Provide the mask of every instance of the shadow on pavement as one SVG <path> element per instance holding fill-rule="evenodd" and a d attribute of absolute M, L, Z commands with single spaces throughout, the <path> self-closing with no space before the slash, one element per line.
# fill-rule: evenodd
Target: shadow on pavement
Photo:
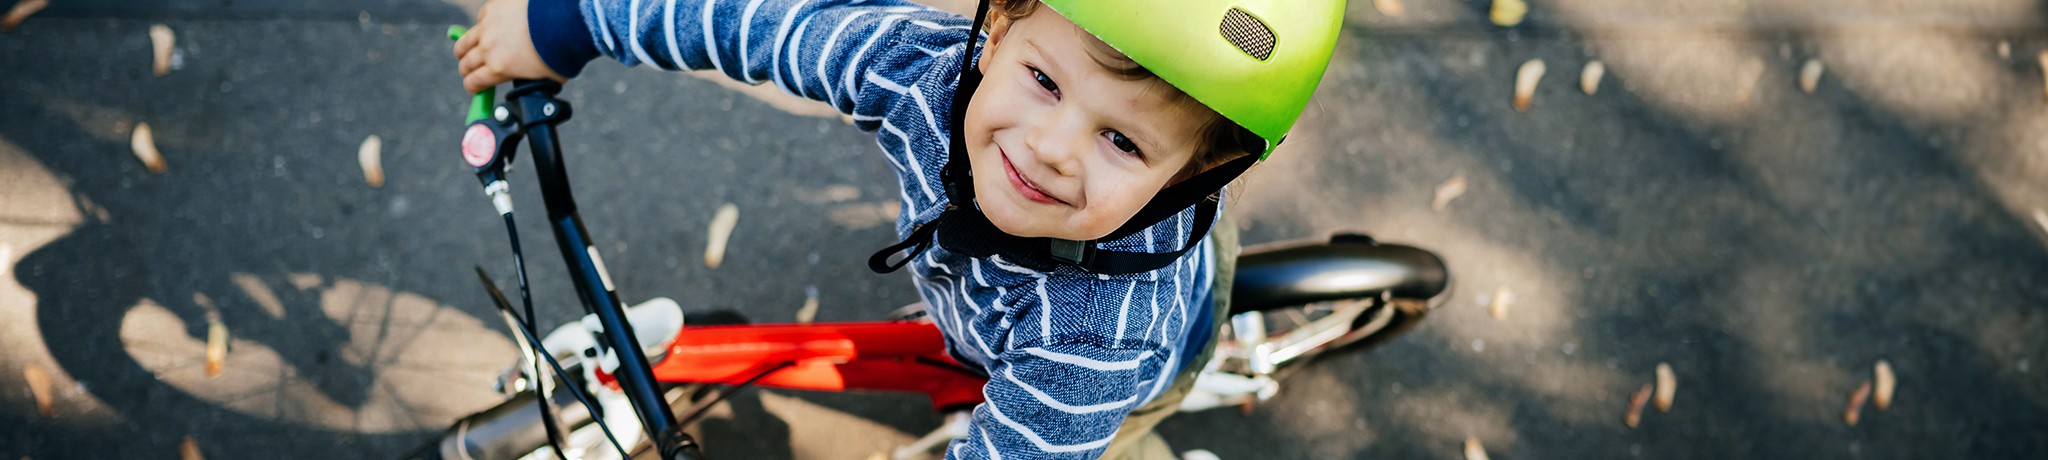
<path fill-rule="evenodd" d="M 1350 228 L 1444 253 L 1460 282 L 1453 301 L 1404 338 L 1302 372 L 1249 417 L 1223 411 L 1175 417 L 1161 428 L 1178 449 L 1207 448 L 1227 458 L 1443 457 L 1473 435 L 1501 458 L 1754 457 L 2018 458 L 2048 450 L 2048 385 L 2035 366 L 2046 365 L 2048 250 L 2014 198 L 2041 194 L 1989 179 L 2005 156 L 2041 153 L 2023 138 L 1968 144 L 1997 134 L 1897 109 L 1883 87 L 1835 76 L 1809 96 L 1790 84 L 1811 36 L 1742 39 L 1732 48 L 1767 65 L 1748 100 L 1737 104 L 1722 85 L 1676 96 L 1613 52 L 1612 71 L 1597 96 L 1578 93 L 1575 71 L 1617 39 L 1578 40 L 1567 26 L 1547 25 L 1536 32 L 1495 30 L 1442 37 L 1352 29 L 1294 148 L 1240 185 L 1248 242 L 1294 239 Z M 33 458 L 167 457 L 184 435 L 200 433 L 209 458 L 381 458 L 409 450 L 453 418 L 491 403 L 483 389 L 512 354 L 466 267 L 502 261 L 502 233 L 456 168 L 412 167 L 438 177 L 366 189 L 354 171 L 353 148 L 368 133 L 384 133 L 392 170 L 446 160 L 402 153 L 447 131 L 367 101 L 441 98 L 443 86 L 370 95 L 316 92 L 347 73 L 278 70 L 327 63 L 271 51 L 256 69 L 198 66 L 155 81 L 140 71 L 107 71 L 146 53 L 147 42 L 130 40 L 43 74 L 0 72 L 0 99 L 14 101 L 0 133 L 64 181 L 84 222 L 7 271 L 36 296 L 36 325 L 54 362 L 105 409 L 58 422 L 30 418 L 31 410 L 0 412 L 0 437 Z M 753 395 L 741 395 L 730 417 L 703 423 L 712 448 L 745 457 L 789 458 L 794 430 Z M 433 30 L 398 30 L 407 51 L 349 49 L 283 33 L 275 47 L 315 56 L 362 55 L 381 62 L 446 62 Z M 1840 423 L 1843 401 L 1879 358 L 1901 369 L 1900 403 L 1888 412 L 1867 408 L 1860 428 Z M 1663 361 L 1682 376 L 1677 407 L 1632 430 L 1619 423 L 1627 398 Z M 2040 110 L 2032 68 L 2007 61 L 1990 87 L 2015 98 L 1974 113 L 1975 120 L 2023 119 Z M 150 176 L 125 155 L 128 127 L 145 120 L 180 119 L 157 133 L 166 150 L 179 152 L 166 176 Z M 238 337 L 237 364 L 220 380 L 205 380 L 190 348 L 205 336 L 210 310 Z M 1513 113 L 1507 102 L 1514 66 L 1533 56 L 1552 68 L 1530 113 Z M 920 433 L 937 418 L 864 401 L 850 405 L 901 432 Z M 389 2 L 393 17 L 463 18 L 462 10 L 435 1 Z M 1462 172 L 1472 189 L 1440 213 L 1427 207 L 1433 186 Z M 1522 298 L 1505 321 L 1486 317 L 1483 306 L 1504 286 Z M 845 233 L 810 220 L 759 227 L 811 236 Z M 134 17 L 179 16 L 211 3 L 173 2 Z M 51 16 L 97 16 L 95 2 L 73 2 Z M 234 2 L 250 18 L 291 2 Z M 826 260 L 858 260 L 869 247 L 846 247 L 824 253 Z M 305 6 L 313 14 L 354 18 L 355 9 Z M 606 135 L 618 129 L 593 110 L 586 125 Z M 698 240 L 640 229 L 630 240 Z M 6 62 L 58 59 L 65 51 L 44 50 Z M 667 282 L 673 279 L 624 273 L 621 284 Z M 2022 39 L 2013 53 L 2026 60 L 2042 43 Z M 445 382 L 452 389 L 393 387 L 399 382 Z M 136 24 L 86 25 L 113 37 Z M 566 299 L 565 281 L 534 288 Z M 844 407 L 841 395 L 798 395 Z M 544 238 L 529 237 L 530 253 L 546 253 Z M 775 160 L 761 171 L 801 171 Z"/>
<path fill-rule="evenodd" d="M 1824 37 L 1734 38 L 1738 49 L 1769 65 L 1746 101 L 1717 87 L 1644 98 L 1658 87 L 1607 55 L 1609 74 L 1597 95 L 1580 94 L 1577 70 L 1609 43 L 1529 39 L 1525 30 L 1439 37 L 1384 36 L 1356 27 L 1338 49 L 1340 65 L 1327 76 L 1310 119 L 1315 135 L 1289 153 L 1306 159 L 1266 165 L 1244 184 L 1252 242 L 1351 228 L 1444 252 L 1460 282 L 1453 302 L 1408 337 L 1307 372 L 1249 417 L 1221 411 L 1174 418 L 1162 428 L 1178 449 L 1205 448 L 1229 458 L 1439 457 L 1452 454 L 1468 435 L 1480 438 L 1496 456 L 1582 458 L 2027 457 L 2048 448 L 2048 388 L 2028 360 L 2040 361 L 2048 345 L 2024 332 L 2048 325 L 2040 307 L 2048 296 L 2048 255 L 2033 223 L 2009 202 L 2012 186 L 1984 180 L 2003 155 L 2027 155 L 2039 146 L 1966 143 L 1966 136 L 1998 138 L 1999 131 L 1936 121 L 1867 99 L 1914 88 L 1829 79 L 1811 96 L 1793 86 L 1802 52 L 1780 57 L 1779 45 Z M 1887 412 L 1865 406 L 1862 427 L 1845 427 L 1840 418 L 1848 395 L 1881 358 L 1902 370 L 1900 404 Z M 1667 360 L 1681 377 L 1678 407 L 1631 430 L 1620 424 L 1628 396 Z M 1986 79 L 2005 97 L 1971 116 L 1993 120 L 2039 111 L 2036 75 L 2016 79 L 2010 63 Z M 1515 113 L 1508 104 L 1515 66 L 1542 57 L 1551 69 L 1529 113 Z M 1471 177 L 1472 189 L 1441 213 L 1429 212 L 1429 189 L 1454 173 Z M 1496 288 L 1510 288 L 1522 298 L 1505 321 L 1485 316 Z M 1681 52 L 1699 39 L 1672 39 L 1662 45 Z M 1708 106 L 1737 116 L 1686 111 Z"/>
<path fill-rule="evenodd" d="M 72 203 L 21 203 L 33 206 L 72 206 L 85 218 L 61 237 L 27 253 L 7 273 L 33 294 L 35 325 L 60 372 L 79 385 L 55 420 L 37 419 L 31 409 L 0 414 L 0 434 L 9 453 L 38 458 L 147 458 L 173 455 L 183 437 L 195 435 L 209 458 L 380 458 L 407 451 L 460 415 L 489 403 L 474 391 L 456 392 L 435 385 L 479 389 L 514 356 L 474 284 L 453 269 L 426 275 L 395 270 L 417 259 L 407 235 L 444 224 L 413 209 L 414 203 L 371 192 L 353 172 L 353 141 L 342 141 L 348 156 L 270 151 L 363 136 L 363 126 L 376 125 L 374 110 L 321 110 L 349 95 L 315 93 L 273 70 L 197 64 L 158 80 L 142 72 L 105 73 L 115 63 L 146 55 L 147 41 L 106 43 L 92 59 L 106 66 L 61 65 L 0 76 L 0 97 L 13 101 L 0 133 L 63 182 Z M 127 155 L 129 130 L 143 121 L 155 121 L 158 145 L 172 158 L 167 175 L 148 175 Z M 235 339 L 224 374 L 206 378 L 201 358 L 210 314 L 216 314 Z M 265 7 L 257 2 L 171 2 L 161 11 L 121 7 L 122 11 L 146 17 Z M 468 14 L 439 2 L 378 2 L 396 13 L 458 21 Z M 185 28 L 187 53 L 224 52 L 230 48 L 202 27 Z M 97 17 L 94 2 L 59 2 L 37 25 L 50 26 L 72 13 Z M 67 49 L 26 50 L 17 43 L 15 62 L 65 54 Z M 133 25 L 110 23 L 81 25 L 84 37 Z M 430 299 L 460 300 L 469 307 L 448 307 Z M 311 143 L 282 140 L 290 135 L 317 138 Z M 280 35 L 279 46 L 293 46 L 296 39 Z M 30 354 L 0 360 L 41 361 Z M 321 114 L 343 117 L 322 125 Z M 269 28 L 301 27 L 278 21 Z M 349 225 L 367 219 L 384 225 Z"/>

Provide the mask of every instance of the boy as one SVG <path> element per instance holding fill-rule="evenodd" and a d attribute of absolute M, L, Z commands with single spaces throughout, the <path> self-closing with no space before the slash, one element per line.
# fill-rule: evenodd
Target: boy
<path fill-rule="evenodd" d="M 567 79 L 598 55 L 668 69 L 715 69 L 743 83 L 773 82 L 787 92 L 827 102 L 877 137 L 899 180 L 902 212 L 896 229 L 905 239 L 870 260 L 877 272 L 912 266 L 916 286 L 957 361 L 988 376 L 984 403 L 974 407 L 968 436 L 947 446 L 947 458 L 1172 458 L 1152 427 L 1173 411 L 1206 361 L 1226 296 L 1236 239 L 1227 224 L 1208 234 L 1220 214 L 1223 186 L 1268 153 L 1292 126 L 1326 67 L 1342 17 L 1342 0 L 1300 2 L 1281 9 L 1257 1 L 1191 0 L 1006 0 L 970 20 L 895 0 L 493 0 L 455 49 L 466 88 L 473 92 L 515 78 Z"/>

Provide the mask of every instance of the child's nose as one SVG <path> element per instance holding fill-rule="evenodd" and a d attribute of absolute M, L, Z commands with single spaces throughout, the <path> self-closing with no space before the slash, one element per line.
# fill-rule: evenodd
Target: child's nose
<path fill-rule="evenodd" d="M 1061 110 L 1054 112 L 1053 116 L 1041 120 L 1031 131 L 1029 143 L 1039 161 L 1061 176 L 1073 176 L 1078 174 L 1081 161 L 1092 145 L 1092 134 L 1082 119 L 1073 115 L 1070 111 Z"/>

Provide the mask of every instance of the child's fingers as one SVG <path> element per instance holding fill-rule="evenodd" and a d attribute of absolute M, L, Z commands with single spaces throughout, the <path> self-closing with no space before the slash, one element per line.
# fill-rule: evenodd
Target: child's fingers
<path fill-rule="evenodd" d="M 478 69 L 478 71 L 465 75 L 463 81 L 465 88 L 469 93 L 474 94 L 503 82 L 505 79 L 496 73 L 487 69 Z"/>
<path fill-rule="evenodd" d="M 453 50 L 456 57 L 462 58 L 479 43 L 481 35 L 476 29 L 471 29 L 455 42 Z M 481 22 L 477 25 L 481 27 Z"/>
<path fill-rule="evenodd" d="M 483 77 L 481 73 L 477 73 L 463 76 L 463 84 L 465 91 L 471 94 L 475 94 L 482 91 L 483 88 L 488 87 L 483 81 Z"/>
<path fill-rule="evenodd" d="M 462 57 L 459 62 L 459 73 L 466 76 L 470 74 L 479 68 L 485 65 L 487 53 L 480 51 L 473 51 Z"/>

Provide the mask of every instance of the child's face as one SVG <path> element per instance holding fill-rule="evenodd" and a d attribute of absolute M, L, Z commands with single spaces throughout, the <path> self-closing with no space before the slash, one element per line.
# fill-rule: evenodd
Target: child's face
<path fill-rule="evenodd" d="M 1104 63 L 1131 64 L 1125 57 L 1047 7 L 1014 22 L 999 18 L 990 25 L 990 35 L 979 64 L 985 76 L 965 115 L 965 142 L 973 172 L 973 187 L 980 208 L 999 229 L 1016 236 L 1086 240 L 1102 237 L 1128 221 L 1187 165 L 1196 151 L 1202 121 L 1216 115 L 1157 78 L 1133 79 L 1118 73 Z"/>

